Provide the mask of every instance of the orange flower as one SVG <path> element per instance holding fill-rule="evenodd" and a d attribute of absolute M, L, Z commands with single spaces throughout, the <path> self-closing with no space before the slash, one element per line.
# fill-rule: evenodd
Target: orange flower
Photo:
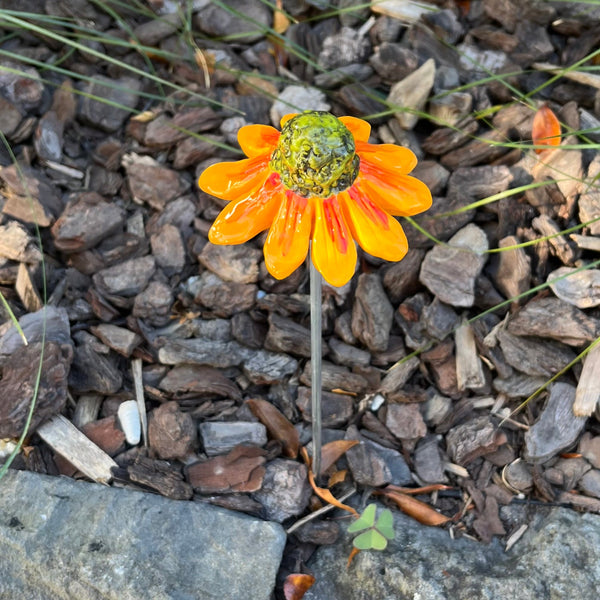
<path fill-rule="evenodd" d="M 390 144 L 374 145 L 368 143 L 370 125 L 365 121 L 349 116 L 337 118 L 324 111 L 285 115 L 281 121 L 282 132 L 265 125 L 250 125 L 240 128 L 237 141 L 248 158 L 237 162 L 213 164 L 201 174 L 198 184 L 203 191 L 230 202 L 217 217 L 209 232 L 209 240 L 215 244 L 240 244 L 269 228 L 264 248 L 266 268 L 277 279 L 285 278 L 303 263 L 310 247 L 314 265 L 328 283 L 334 286 L 345 285 L 354 274 L 357 257 L 355 241 L 369 254 L 390 261 L 401 261 L 408 249 L 406 237 L 396 216 L 410 216 L 428 209 L 432 200 L 430 191 L 424 183 L 408 175 L 418 161 L 409 149 Z"/>

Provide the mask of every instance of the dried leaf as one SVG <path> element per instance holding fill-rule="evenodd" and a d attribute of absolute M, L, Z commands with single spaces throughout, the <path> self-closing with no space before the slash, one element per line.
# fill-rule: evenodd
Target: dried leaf
<path fill-rule="evenodd" d="M 248 399 L 247 403 L 253 413 L 265 426 L 272 437 L 282 443 L 284 455 L 290 458 L 296 458 L 298 454 L 298 450 L 300 445 L 298 432 L 286 417 L 272 404 L 262 399 Z"/>
<path fill-rule="evenodd" d="M 304 574 L 291 574 L 286 577 L 283 588 L 285 600 L 301 600 L 306 592 L 314 583 L 315 579 L 312 575 Z"/>
<path fill-rule="evenodd" d="M 220 455 L 206 461 L 194 463 L 187 468 L 187 478 L 193 487 L 204 494 L 239 492 L 252 492 L 261 488 L 265 470 L 263 466 L 265 462 L 265 451 L 261 448 L 240 444 L 225 455 Z"/>
<path fill-rule="evenodd" d="M 353 508 L 338 501 L 328 489 L 317 487 L 311 468 L 312 462 L 305 447 L 300 448 L 300 452 L 308 467 L 308 476 L 309 482 L 315 493 L 323 500 L 336 507 L 349 512 L 358 518 L 359 516 L 358 512 Z"/>
<path fill-rule="evenodd" d="M 331 389 L 332 394 L 333 393 L 355 397 L 359 395 L 355 392 L 354 392 L 338 388 L 335 388 Z"/>
<path fill-rule="evenodd" d="M 359 440 L 335 440 L 322 446 L 321 453 L 321 473 L 325 472 L 348 450 L 357 444 L 359 444 Z"/>
<path fill-rule="evenodd" d="M 548 106 L 544 105 L 536 113 L 533 120 L 532 131 L 532 138 L 534 145 L 558 146 L 560 143 L 561 128 L 558 120 L 554 113 Z M 536 148 L 535 152 L 538 154 L 544 151 L 544 148 Z"/>
<path fill-rule="evenodd" d="M 433 484 L 417 488 L 410 488 L 402 487 L 391 484 L 385 487 L 388 490 L 410 495 L 425 494 L 431 493 L 437 491 L 453 489 L 451 488 L 453 487 L 442 484 Z"/>
<path fill-rule="evenodd" d="M 276 9 L 274 13 L 273 28 L 277 33 L 282 34 L 286 32 L 290 25 L 290 22 L 283 10 L 282 0 L 276 0 Z"/>
<path fill-rule="evenodd" d="M 331 475 L 328 481 L 328 486 L 329 488 L 339 483 L 341 483 L 345 480 L 347 473 L 347 469 L 343 469 L 338 471 L 337 471 Z"/>
<path fill-rule="evenodd" d="M 347 564 L 347 568 L 349 568 L 351 563 L 353 559 L 360 551 L 358 548 L 354 547 L 353 547 L 351 552 L 348 558 Z"/>
<path fill-rule="evenodd" d="M 375 493 L 382 495 L 390 500 L 394 501 L 401 510 L 422 524 L 432 526 L 436 526 L 443 525 L 451 519 L 439 513 L 427 504 L 416 499 L 406 494 L 385 488 Z"/>

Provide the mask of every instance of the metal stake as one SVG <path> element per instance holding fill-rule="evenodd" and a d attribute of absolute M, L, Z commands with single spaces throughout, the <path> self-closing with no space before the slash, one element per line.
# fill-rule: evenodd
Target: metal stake
<path fill-rule="evenodd" d="M 320 477 L 322 433 L 321 394 L 322 378 L 322 277 L 315 267 L 311 257 L 309 261 L 310 265 L 310 298 L 311 320 L 311 401 L 312 427 L 312 438 L 313 452 L 312 469 L 316 480 Z"/>

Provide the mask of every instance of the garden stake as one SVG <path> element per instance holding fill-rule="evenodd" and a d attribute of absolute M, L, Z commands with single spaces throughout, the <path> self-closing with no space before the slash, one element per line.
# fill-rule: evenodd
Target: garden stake
<path fill-rule="evenodd" d="M 310 259 L 310 300 L 311 322 L 311 404 L 313 454 L 312 468 L 316 481 L 320 476 L 321 459 L 322 431 L 321 393 L 322 373 L 322 277 Z"/>
<path fill-rule="evenodd" d="M 417 164 L 416 156 L 410 149 L 390 144 L 369 144 L 370 124 L 353 116 L 337 117 L 321 110 L 285 115 L 281 120 L 281 133 L 272 127 L 258 124 L 243 126 L 238 133 L 238 143 L 248 158 L 240 161 L 212 164 L 200 175 L 198 185 L 203 191 L 228 202 L 211 226 L 208 236 L 211 243 L 223 245 L 244 243 L 268 228 L 263 250 L 267 270 L 275 279 L 284 279 L 303 264 L 310 251 L 311 343 L 311 394 L 313 459 L 309 478 L 319 478 L 321 465 L 322 305 L 321 293 L 322 278 L 333 287 L 345 286 L 355 274 L 357 261 L 357 244 L 368 254 L 390 261 L 401 261 L 408 249 L 408 242 L 400 223 L 395 217 L 415 215 L 429 208 L 432 201 L 431 192 L 423 182 L 408 175 Z"/>

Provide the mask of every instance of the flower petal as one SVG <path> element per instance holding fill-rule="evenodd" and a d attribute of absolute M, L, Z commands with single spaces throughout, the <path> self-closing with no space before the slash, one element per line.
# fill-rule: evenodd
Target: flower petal
<path fill-rule="evenodd" d="M 282 200 L 278 212 L 273 221 L 264 246 L 265 263 L 270 274 L 277 279 L 284 279 L 303 263 L 308 252 L 310 235 L 312 226 L 313 208 L 311 201 L 287 190 L 281 196 Z"/>
<path fill-rule="evenodd" d="M 408 243 L 402 227 L 398 221 L 376 205 L 369 197 L 356 186 L 352 186 L 345 192 L 338 196 L 345 216 L 353 236 L 363 250 L 372 255 L 390 261 L 398 261 L 402 259 L 408 250 Z"/>
<path fill-rule="evenodd" d="M 251 197 L 232 202 L 224 208 L 215 220 L 209 231 L 208 237 L 212 243 L 222 245 L 243 243 L 268 228 L 271 224 L 284 198 L 284 191 L 278 175 L 274 172 L 259 191 Z"/>
<path fill-rule="evenodd" d="M 249 157 L 255 157 L 266 154 L 271 155 L 276 146 L 281 132 L 270 126 L 257 124 L 241 127 L 238 132 L 238 142 L 243 152 Z"/>
<path fill-rule="evenodd" d="M 358 177 L 354 184 L 358 188 L 378 206 L 391 215 L 398 216 L 411 216 L 422 212 L 430 208 L 432 203 L 432 197 L 429 188 L 421 181 L 411 176 L 403 175 L 389 174 L 387 179 L 374 177 L 360 172 Z"/>
<path fill-rule="evenodd" d="M 347 224 L 336 196 L 323 200 L 315 199 L 315 215 L 312 238 L 311 253 L 313 264 L 329 284 L 338 287 L 345 285 L 352 277 L 355 271 L 357 256 L 356 247 L 349 228 Z"/>
<path fill-rule="evenodd" d="M 270 173 L 268 166 L 270 157 L 265 155 L 234 162 L 222 162 L 210 166 L 199 176 L 198 185 L 204 192 L 225 200 L 236 200 L 245 198 L 262 186 Z"/>
<path fill-rule="evenodd" d="M 388 172 L 395 173 L 407 174 L 417 165 L 417 159 L 414 153 L 410 149 L 392 144 L 369 144 L 358 140 L 356 146 L 356 151 L 361 161 L 361 170 L 363 170 L 363 164 L 367 168 L 376 169 L 381 172 L 382 177 L 386 177 Z"/>
<path fill-rule="evenodd" d="M 280 120 L 280 126 L 282 129 L 286 122 L 292 119 L 300 113 L 291 113 L 284 115 Z"/>
<path fill-rule="evenodd" d="M 371 126 L 367 121 L 350 116 L 343 116 L 338 119 L 350 130 L 356 142 L 368 142 L 369 136 L 370 136 Z"/>

